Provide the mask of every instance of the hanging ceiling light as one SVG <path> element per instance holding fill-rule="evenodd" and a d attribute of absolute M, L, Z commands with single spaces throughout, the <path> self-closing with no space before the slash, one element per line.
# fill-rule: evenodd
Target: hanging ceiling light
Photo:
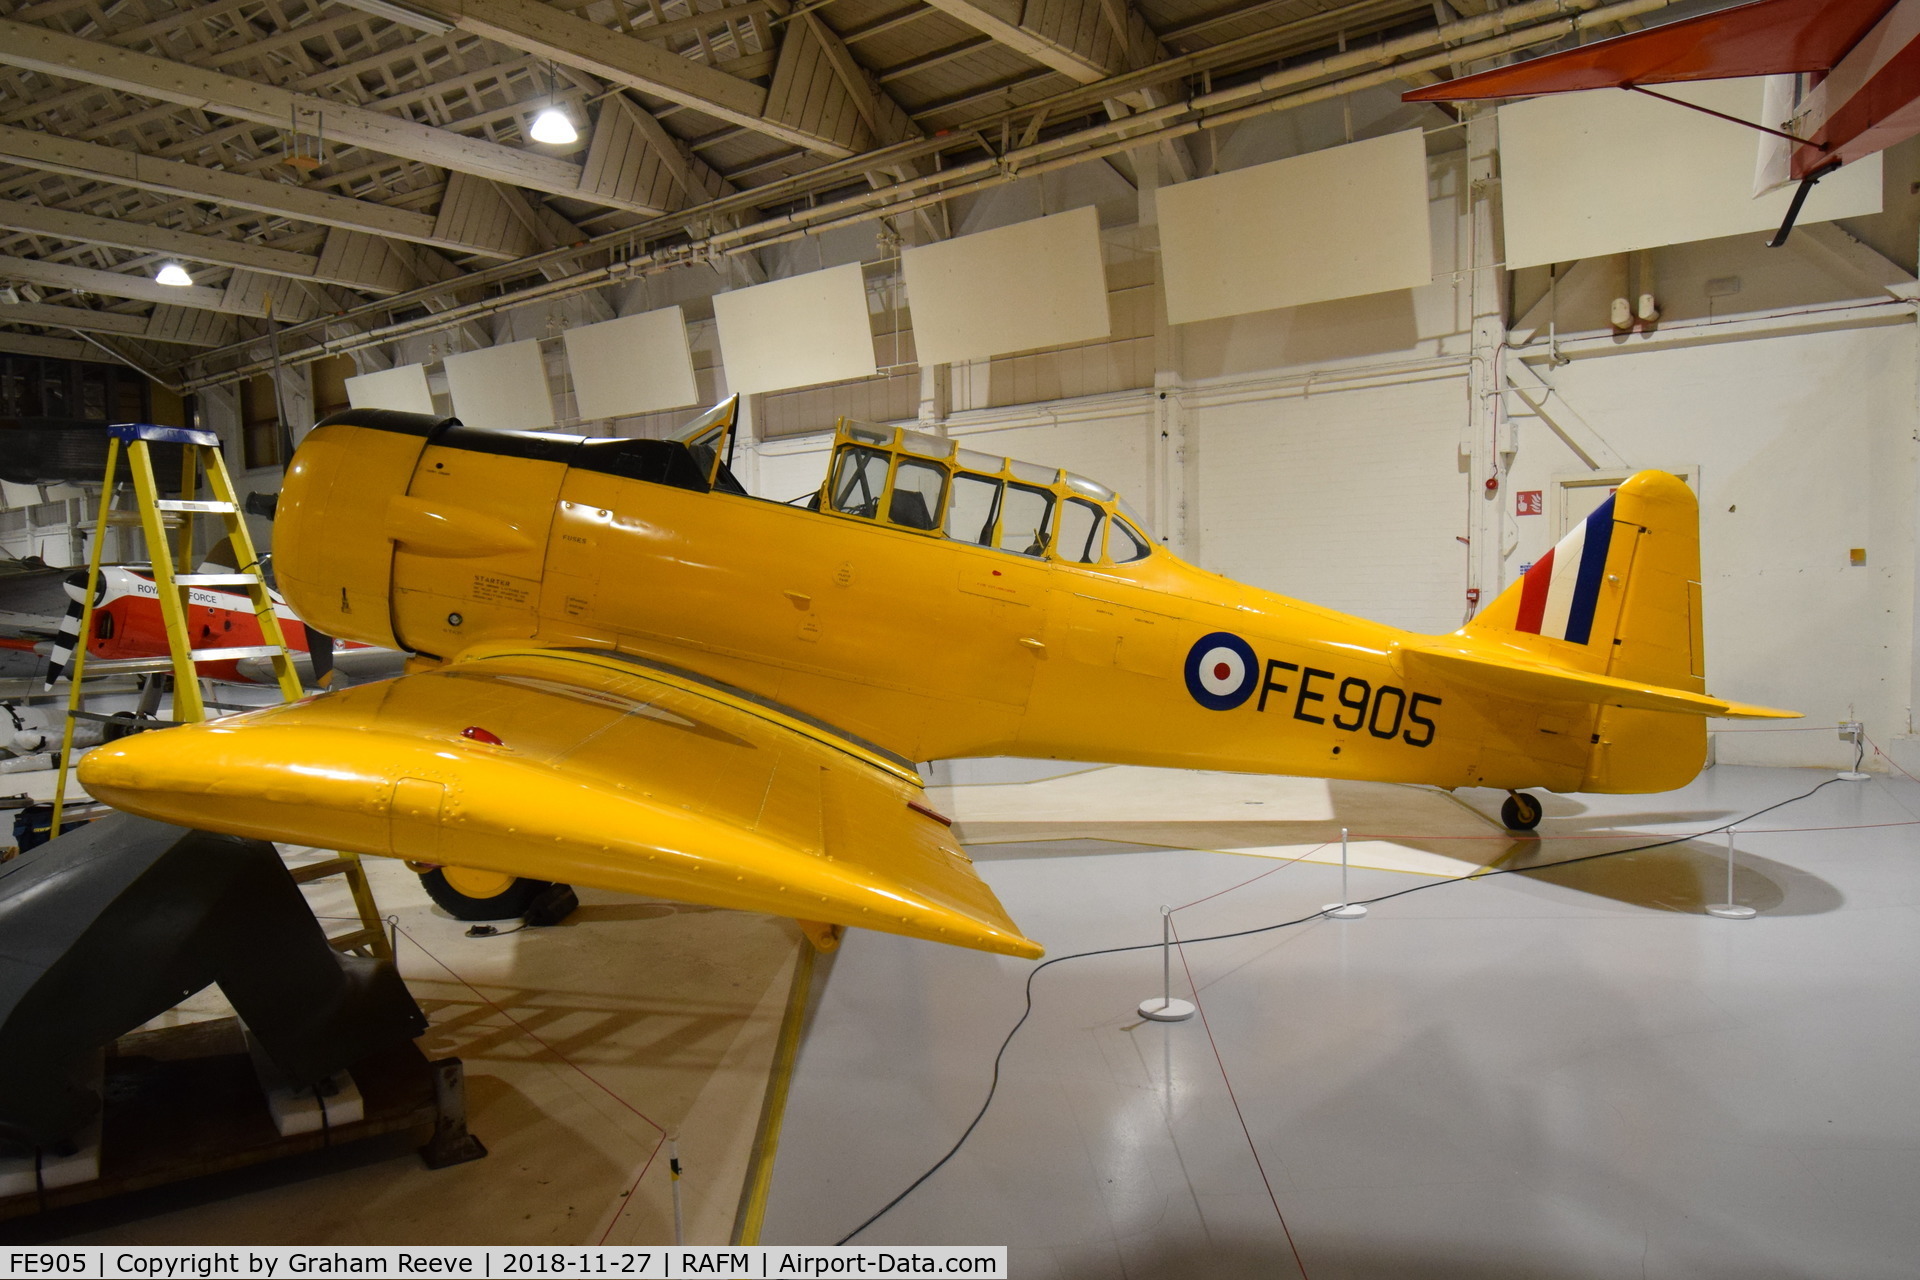
<path fill-rule="evenodd" d="M 548 88 L 547 105 L 536 114 L 529 131 L 531 137 L 538 142 L 550 145 L 565 145 L 577 141 L 578 135 L 576 128 L 564 110 L 560 108 L 554 100 L 554 74 L 551 61 L 547 67 Z"/>
<path fill-rule="evenodd" d="M 169 261 L 161 266 L 154 277 L 156 283 L 171 286 L 192 286 L 193 279 L 183 266 L 177 262 Z"/>
<path fill-rule="evenodd" d="M 556 145 L 570 144 L 578 140 L 577 130 L 565 112 L 556 105 L 548 105 L 537 114 L 530 128 L 530 134 L 535 141 L 545 144 Z"/>

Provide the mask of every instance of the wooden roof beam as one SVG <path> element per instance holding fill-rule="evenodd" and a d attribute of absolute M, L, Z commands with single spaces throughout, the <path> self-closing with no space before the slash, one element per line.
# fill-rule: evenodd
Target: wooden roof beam
<path fill-rule="evenodd" d="M 680 104 L 717 118 L 765 132 L 768 128 L 762 118 L 768 92 L 760 86 L 719 69 L 675 54 L 649 41 L 627 36 L 536 0 L 442 0 L 437 4 L 417 6 L 445 19 L 458 28 L 515 49 L 557 62 L 623 87 Z M 797 145 L 818 144 L 818 139 L 791 138 Z"/>
<path fill-rule="evenodd" d="M 438 0 L 430 8 L 461 29 L 623 87 L 826 156 L 844 158 L 858 154 L 877 139 L 887 142 L 912 131 L 905 113 L 872 86 L 830 29 L 806 12 L 784 22 L 780 49 L 772 61 L 772 85 L 765 89 L 731 71 L 674 54 L 647 39 L 644 25 L 630 37 L 536 0 Z M 702 21 L 728 19 L 732 9 L 700 15 Z M 785 15 L 789 0 L 777 0 L 767 7 Z M 838 87 L 825 86 L 823 78 L 831 77 Z"/>
<path fill-rule="evenodd" d="M 194 306 L 210 310 L 220 310 L 224 290 L 199 286 L 163 286 L 145 276 L 0 255 L 0 279 L 16 280 L 62 290 L 133 299 L 150 303 Z"/>
<path fill-rule="evenodd" d="M 355 269 L 352 263 L 335 263 L 336 255 L 313 255 L 215 236 L 201 235 L 124 219 L 108 218 L 9 200 L 0 200 L 0 228 L 172 257 L 195 263 L 230 267 L 301 279 L 311 279 L 379 293 L 399 292 L 414 286 L 412 280 L 396 281 L 390 275 Z"/>
<path fill-rule="evenodd" d="M 325 121 L 326 134 L 334 141 L 552 194 L 611 203 L 580 191 L 582 167 L 571 161 L 506 146 L 369 109 L 318 98 L 26 24 L 0 18 L 0 63 L 58 78 L 99 85 L 114 90 L 282 128 L 292 120 Z M 633 42 L 663 57 L 673 57 L 643 42 Z M 635 212 L 656 213 L 661 210 L 636 207 Z"/>
<path fill-rule="evenodd" d="M 0 304 L 0 324 L 20 324 L 200 347 L 216 347 L 238 337 L 230 317 L 214 316 L 181 308 L 157 307 L 151 315 L 133 315 L 78 307 L 28 303 Z M 181 317 L 193 317 L 182 324 Z"/>
<path fill-rule="evenodd" d="M 149 320 L 144 316 L 49 304 L 20 302 L 0 305 L 0 323 L 66 328 L 89 332 L 99 332 L 131 336 L 144 336 Z"/>
<path fill-rule="evenodd" d="M 116 363 L 111 356 L 89 343 L 80 339 L 58 338 L 8 331 L 0 331 L 0 352 L 58 359 L 79 360 L 97 363 Z"/>
<path fill-rule="evenodd" d="M 1136 60 L 1130 56 L 1130 46 L 1141 36 L 1156 49 L 1158 44 L 1142 20 L 1128 10 L 1129 41 L 1117 40 L 1111 20 L 1103 11 L 1103 0 L 928 0 L 936 8 L 993 38 L 999 43 L 1082 84 L 1090 84 L 1131 68 Z M 1148 48 L 1140 64 L 1156 59 L 1152 48 Z M 1131 30 L 1137 22 L 1140 32 Z"/>
<path fill-rule="evenodd" d="M 437 232 L 435 216 L 333 193 L 157 157 L 40 132 L 0 125 L 0 158 L 35 169 L 197 201 L 207 201 L 298 221 L 409 241 L 453 252 L 502 259 L 517 256 L 510 247 L 484 240 L 449 238 Z"/>

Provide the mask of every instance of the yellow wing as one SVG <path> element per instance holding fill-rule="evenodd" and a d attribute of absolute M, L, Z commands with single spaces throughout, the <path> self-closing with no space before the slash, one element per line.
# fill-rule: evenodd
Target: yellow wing
<path fill-rule="evenodd" d="M 687 673 L 608 653 L 498 647 L 449 666 L 214 722 L 143 734 L 98 748 L 81 765 L 90 793 L 118 808 L 189 827 L 455 865 L 885 931 L 1024 957 L 1039 957 L 960 850 L 946 822 L 923 804 L 920 780 L 907 762 L 793 712 Z"/>

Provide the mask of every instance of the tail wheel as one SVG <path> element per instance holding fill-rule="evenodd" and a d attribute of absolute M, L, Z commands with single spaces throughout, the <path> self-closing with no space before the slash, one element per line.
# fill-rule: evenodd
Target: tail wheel
<path fill-rule="evenodd" d="M 1543 806 L 1537 797 L 1525 792 L 1512 792 L 1503 802 L 1501 808 L 1501 820 L 1509 830 L 1524 832 L 1532 832 L 1537 828 L 1543 816 Z"/>
<path fill-rule="evenodd" d="M 432 900 L 456 919 L 466 921 L 493 921 L 523 918 L 535 898 L 550 887 L 552 882 L 512 876 L 502 873 L 455 867 L 438 867 L 420 872 L 421 883 Z"/>

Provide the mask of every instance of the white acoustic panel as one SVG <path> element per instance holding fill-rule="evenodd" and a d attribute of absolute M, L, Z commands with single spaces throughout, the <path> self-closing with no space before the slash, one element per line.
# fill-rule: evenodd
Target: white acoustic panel
<path fill-rule="evenodd" d="M 1791 200 L 1792 187 L 1753 198 L 1757 133 L 1743 126 L 1626 90 L 1596 90 L 1547 96 L 1502 107 L 1498 114 L 1507 266 L 1518 267 L 1561 262 L 1652 247 L 1777 229 Z M 1881 208 L 1881 158 L 1876 154 L 1838 170 L 1815 186 L 1799 219 L 1803 223 L 1878 213 Z M 1660 86 L 1660 92 L 1750 121 L 1761 119 L 1764 78 Z"/>
<path fill-rule="evenodd" d="M 352 407 L 385 409 L 433 415 L 435 411 L 424 365 L 409 364 L 345 379 L 345 387 Z"/>
<path fill-rule="evenodd" d="M 867 377 L 877 372 L 862 269 L 855 263 L 714 295 L 713 303 L 729 390 L 738 393 L 750 393 Z"/>
<path fill-rule="evenodd" d="M 1462 485 L 1457 468 L 1459 433 L 1471 391 L 1464 377 L 1450 375 L 1429 380 L 1197 408 L 1189 422 L 1189 446 L 1198 441 L 1197 502 L 1201 567 L 1314 604 L 1421 632 L 1441 632 L 1458 625 L 1466 568 L 1457 536 Z"/>
<path fill-rule="evenodd" d="M 1157 202 L 1169 321 L 1185 323 L 1421 286 L 1433 278 L 1426 153 L 1422 131 L 1409 130 L 1158 189 Z"/>
<path fill-rule="evenodd" d="M 455 414 L 467 426 L 483 429 L 538 430 L 554 425 L 553 407 L 542 356 L 537 339 L 486 348 L 445 358 L 444 365 Z"/>
<path fill-rule="evenodd" d="M 1111 328 L 1096 209 L 1087 207 L 904 251 L 903 264 L 918 362 L 924 367 L 1109 337 Z"/>
<path fill-rule="evenodd" d="M 755 479 L 750 489 L 755 496 L 786 502 L 796 497 L 819 489 L 826 476 L 831 452 L 825 447 L 798 452 L 765 452 L 758 455 Z"/>
<path fill-rule="evenodd" d="M 575 394 L 577 416 L 582 419 L 607 419 L 691 405 L 700 399 L 682 309 L 675 306 L 568 330 L 563 337 Z"/>

